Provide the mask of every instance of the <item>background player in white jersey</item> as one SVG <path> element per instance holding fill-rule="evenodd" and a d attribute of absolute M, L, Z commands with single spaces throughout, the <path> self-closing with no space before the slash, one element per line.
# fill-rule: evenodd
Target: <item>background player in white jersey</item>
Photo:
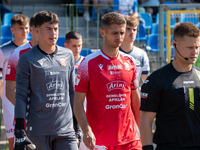
<path fill-rule="evenodd" d="M 15 119 L 16 123 L 15 124 L 15 150 L 20 150 L 33 142 L 36 146 L 36 150 L 60 150 L 64 149 L 69 150 L 78 150 L 73 123 L 73 114 L 72 110 L 74 94 L 74 61 L 72 52 L 68 49 L 56 45 L 58 37 L 58 28 L 59 20 L 57 15 L 52 12 L 43 10 L 37 13 L 35 17 L 35 29 L 39 39 L 39 44 L 21 55 L 17 65 L 16 80 L 16 86 Z M 24 125 L 24 121 L 26 117 L 26 108 L 28 103 L 28 99 L 30 99 L 29 103 L 30 107 L 26 127 Z M 27 128 L 26 132 L 23 128 Z"/>
<path fill-rule="evenodd" d="M 82 46 L 83 42 L 82 39 L 82 35 L 79 33 L 75 31 L 69 31 L 66 35 L 65 37 L 66 41 L 64 44 L 65 47 L 70 49 L 72 51 L 74 58 L 75 64 L 74 69 L 75 67 L 75 79 L 77 75 L 78 68 L 81 62 L 84 58 L 84 57 L 80 55 L 81 49 L 82 51 Z M 83 142 L 82 140 L 81 142 L 81 137 L 79 132 L 78 135 L 76 131 L 76 135 L 78 140 L 79 145 L 78 143 L 79 150 L 85 150 L 86 148 Z M 86 110 L 86 100 L 84 104 Z M 81 132 L 81 129 L 80 130 Z"/>
<path fill-rule="evenodd" d="M 79 67 L 75 84 L 75 90 L 74 111 L 83 132 L 83 140 L 86 146 L 91 150 L 97 145 L 104 145 L 110 150 L 118 149 L 129 150 L 141 150 L 142 146 L 140 140 L 135 124 L 136 121 L 138 125 L 140 124 L 139 99 L 140 99 L 137 87 L 136 74 L 136 68 L 133 57 L 119 51 L 119 47 L 123 41 L 125 35 L 126 23 L 123 14 L 112 12 L 104 15 L 101 19 L 101 27 L 100 32 L 104 41 L 102 49 L 85 57 L 85 58 L 81 63 Z M 86 96 L 87 100 L 87 104 L 86 113 L 85 113 L 83 104 Z"/>
<path fill-rule="evenodd" d="M 0 47 L 4 55 L 3 54 L 4 59 L 3 70 L 4 90 L 2 101 L 3 109 L 3 116 L 6 130 L 6 134 L 8 139 L 9 145 L 9 149 L 12 150 L 13 150 L 14 138 L 14 133 L 13 135 L 14 129 L 13 123 L 14 113 L 14 105 L 6 98 L 5 89 L 6 84 L 5 79 L 6 71 L 9 57 L 11 53 L 15 49 L 19 46 L 23 45 L 28 42 L 27 39 L 27 38 L 29 31 L 29 18 L 26 16 L 22 14 L 15 14 L 11 19 L 11 32 L 12 32 L 14 36 L 14 40 L 8 42 L 4 44 Z"/>
<path fill-rule="evenodd" d="M 12 53 L 9 58 L 8 63 L 6 75 L 6 96 L 10 102 L 14 105 L 15 105 L 15 96 L 16 80 L 15 81 L 16 75 L 16 67 L 20 56 L 27 51 L 33 47 L 38 44 L 38 36 L 35 31 L 35 28 L 34 21 L 36 13 L 34 16 L 30 18 L 30 24 L 29 22 L 30 28 L 30 32 L 32 35 L 32 40 L 29 42 L 23 45 L 16 48 Z"/>
<path fill-rule="evenodd" d="M 149 60 L 147 55 L 145 51 L 135 46 L 134 47 L 134 42 L 136 38 L 137 32 L 137 28 L 139 23 L 138 18 L 136 18 L 132 16 L 125 16 L 126 22 L 126 31 L 124 40 L 121 46 L 120 47 L 120 51 L 121 51 L 134 57 L 136 63 L 137 69 L 137 79 L 138 85 L 140 82 L 140 76 L 142 80 L 142 82 L 144 82 L 150 73 Z"/>

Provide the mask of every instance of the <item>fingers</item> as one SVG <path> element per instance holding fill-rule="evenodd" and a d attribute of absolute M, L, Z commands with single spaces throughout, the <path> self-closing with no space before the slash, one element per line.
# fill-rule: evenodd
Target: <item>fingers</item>
<path fill-rule="evenodd" d="M 87 134 L 89 133 L 85 134 L 84 133 L 83 140 L 84 142 L 87 147 L 91 150 L 93 150 L 96 143 L 96 139 L 93 134 L 92 131 L 91 133 Z"/>
<path fill-rule="evenodd" d="M 35 145 L 31 143 L 31 144 L 26 145 L 29 147 L 29 148 L 33 150 L 37 148 L 36 147 Z"/>

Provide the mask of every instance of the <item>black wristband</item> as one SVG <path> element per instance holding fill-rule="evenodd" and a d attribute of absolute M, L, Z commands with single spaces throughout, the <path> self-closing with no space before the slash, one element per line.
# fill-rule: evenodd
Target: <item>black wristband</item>
<path fill-rule="evenodd" d="M 24 119 L 22 118 L 16 118 L 15 121 L 15 129 L 23 129 L 24 131 Z"/>
<path fill-rule="evenodd" d="M 153 145 L 146 145 L 142 147 L 142 150 L 153 150 Z"/>

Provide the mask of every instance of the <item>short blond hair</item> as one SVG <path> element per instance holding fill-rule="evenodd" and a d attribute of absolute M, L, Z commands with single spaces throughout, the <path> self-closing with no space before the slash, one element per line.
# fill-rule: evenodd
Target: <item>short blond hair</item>
<path fill-rule="evenodd" d="M 135 27 L 139 25 L 139 23 L 138 18 L 137 18 L 133 16 L 129 16 L 128 15 L 124 16 L 124 17 L 126 21 L 126 24 L 132 27 Z"/>

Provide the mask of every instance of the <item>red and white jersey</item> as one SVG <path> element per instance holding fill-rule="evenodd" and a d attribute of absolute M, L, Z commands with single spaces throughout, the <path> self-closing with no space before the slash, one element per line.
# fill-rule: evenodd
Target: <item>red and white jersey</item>
<path fill-rule="evenodd" d="M 97 51 L 87 56 L 82 62 L 79 67 L 75 84 L 75 91 L 77 92 L 86 93 L 87 101 L 87 106 L 86 111 L 87 119 L 89 123 L 96 138 L 96 144 L 99 145 L 112 146 L 121 145 L 140 139 L 136 128 L 133 113 L 131 107 L 131 81 L 136 79 L 137 72 L 133 57 L 129 55 L 119 52 L 118 57 L 110 57 L 104 54 L 101 49 Z"/>
<path fill-rule="evenodd" d="M 32 46 L 30 42 L 26 43 L 26 44 L 19 47 L 14 50 L 10 56 L 8 62 L 6 74 L 6 80 L 8 80 L 17 81 L 15 80 L 16 76 L 16 67 L 19 59 L 21 55 L 27 51 L 32 48 Z"/>

